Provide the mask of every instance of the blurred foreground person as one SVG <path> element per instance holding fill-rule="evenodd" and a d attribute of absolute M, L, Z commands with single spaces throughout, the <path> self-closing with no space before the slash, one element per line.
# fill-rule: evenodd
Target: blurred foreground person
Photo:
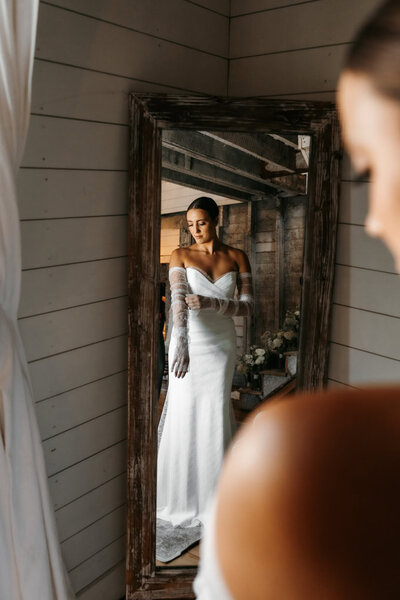
<path fill-rule="evenodd" d="M 260 407 L 243 427 L 228 453 L 204 537 L 200 570 L 193 587 L 199 600 L 385 600 L 400 598 L 400 388 L 380 388 L 353 391 L 340 389 L 327 392 L 306 393 Z M 394 255 L 398 272 L 400 264 L 400 0 L 392 0 L 384 3 L 357 37 L 339 82 L 338 101 L 345 145 L 359 174 L 372 179 L 366 226 L 368 233 L 382 238 Z"/>

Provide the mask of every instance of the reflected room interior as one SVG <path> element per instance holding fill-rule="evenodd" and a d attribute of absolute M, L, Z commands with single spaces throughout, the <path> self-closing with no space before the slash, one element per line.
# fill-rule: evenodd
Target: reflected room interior
<path fill-rule="evenodd" d="M 269 401 L 294 392 L 296 387 L 296 373 L 301 315 L 301 302 L 308 177 L 311 137 L 306 135 L 254 133 L 187 131 L 174 129 L 162 131 L 162 166 L 160 256 L 160 329 L 158 355 L 159 422 L 158 435 L 162 435 L 162 422 L 166 409 L 164 405 L 168 387 L 168 347 L 172 320 L 170 316 L 170 289 L 168 275 L 170 255 L 175 248 L 189 246 L 195 242 L 187 229 L 186 210 L 192 201 L 200 196 L 210 196 L 219 206 L 218 236 L 221 242 L 247 252 L 252 269 L 255 306 L 252 318 L 234 316 L 237 344 L 237 363 L 232 385 L 231 402 L 238 427 L 253 409 L 265 400 Z M 199 561 L 199 540 L 185 540 L 175 544 L 173 528 L 164 532 L 157 518 L 156 566 L 161 567 L 196 567 Z"/>

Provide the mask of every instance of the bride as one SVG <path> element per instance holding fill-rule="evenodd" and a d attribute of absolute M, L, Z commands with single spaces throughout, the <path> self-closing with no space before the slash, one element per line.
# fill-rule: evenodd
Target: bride
<path fill-rule="evenodd" d="M 199 197 L 191 203 L 186 212 L 188 228 L 196 242 L 189 247 L 175 249 L 171 256 L 169 274 L 171 289 L 173 326 L 169 350 L 169 383 L 166 401 L 166 409 L 158 450 L 157 493 L 157 518 L 171 522 L 173 526 L 192 527 L 202 523 L 207 503 L 215 488 L 222 464 L 224 453 L 235 431 L 235 423 L 230 396 L 236 358 L 236 336 L 233 316 L 251 316 L 253 308 L 251 269 L 245 252 L 222 243 L 217 237 L 218 205 L 209 197 Z M 233 298 L 237 286 L 239 298 Z"/>

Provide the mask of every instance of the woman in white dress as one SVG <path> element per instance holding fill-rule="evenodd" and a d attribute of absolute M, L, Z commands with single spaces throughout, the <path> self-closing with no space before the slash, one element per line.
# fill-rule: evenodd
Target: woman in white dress
<path fill-rule="evenodd" d="M 202 524 L 205 509 L 217 482 L 226 449 L 236 431 L 230 396 L 236 358 L 236 336 L 233 316 L 251 316 L 253 303 L 250 262 L 244 252 L 222 243 L 217 237 L 218 207 L 211 198 L 200 197 L 189 206 L 187 213 L 188 228 L 195 240 L 194 244 L 187 248 L 178 248 L 171 255 L 169 275 L 171 286 L 173 325 L 169 351 L 169 383 L 166 403 L 167 407 L 158 449 L 157 500 L 157 517 L 169 522 L 174 526 L 190 527 Z M 233 298 L 237 287 L 240 297 Z"/>

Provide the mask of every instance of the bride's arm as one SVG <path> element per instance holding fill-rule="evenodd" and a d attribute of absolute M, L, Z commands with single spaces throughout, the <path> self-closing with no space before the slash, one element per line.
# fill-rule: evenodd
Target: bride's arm
<path fill-rule="evenodd" d="M 212 309 L 222 314 L 229 316 L 251 316 L 254 308 L 254 303 L 252 285 L 252 277 L 251 272 L 238 272 L 237 286 L 239 293 L 239 297 L 233 299 L 212 297 L 197 295 L 187 296 L 186 301 L 190 309 Z"/>
<path fill-rule="evenodd" d="M 178 249 L 172 253 L 170 261 L 169 276 L 171 291 L 171 308 L 173 320 L 173 328 L 172 333 L 176 339 L 176 347 L 171 369 L 178 378 L 184 377 L 189 368 L 188 332 L 187 321 L 188 307 L 185 301 L 188 291 L 188 286 L 186 274 L 186 270 L 183 265 L 182 252 Z"/>
<path fill-rule="evenodd" d="M 197 295 L 190 295 L 186 297 L 186 303 L 190 309 L 212 309 L 222 314 L 229 316 L 251 316 L 254 309 L 254 303 L 252 277 L 250 264 L 246 254 L 241 251 L 237 251 L 237 262 L 239 269 L 237 278 L 238 298 L 233 299 L 212 297 Z"/>

